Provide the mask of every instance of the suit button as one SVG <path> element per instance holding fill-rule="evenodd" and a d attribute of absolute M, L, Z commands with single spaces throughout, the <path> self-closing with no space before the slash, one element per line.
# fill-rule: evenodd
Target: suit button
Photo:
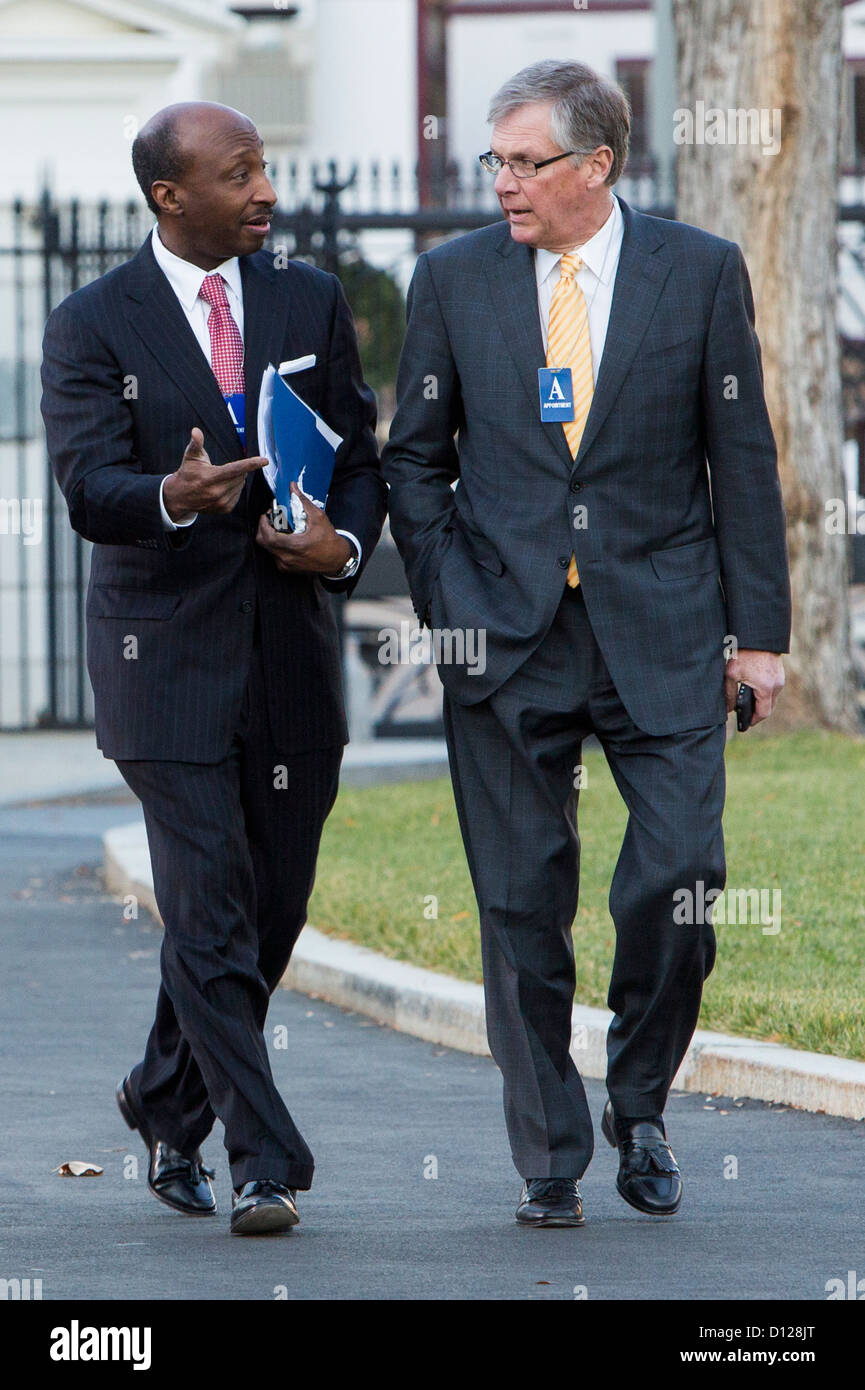
<path fill-rule="evenodd" d="M 240 603 L 240 611 L 244 613 L 251 613 L 254 609 L 254 602 L 247 600 Z"/>
<path fill-rule="evenodd" d="M 562 568 L 567 569 L 570 563 L 570 556 L 559 556 L 558 559 L 558 565 Z"/>
<path fill-rule="evenodd" d="M 579 479 L 571 478 L 569 486 L 571 493 L 577 493 L 582 490 L 583 484 Z"/>

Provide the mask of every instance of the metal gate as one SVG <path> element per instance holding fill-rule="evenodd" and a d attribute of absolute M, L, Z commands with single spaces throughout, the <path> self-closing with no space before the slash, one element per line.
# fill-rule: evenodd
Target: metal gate
<path fill-rule="evenodd" d="M 93 723 L 92 695 L 85 665 L 84 603 L 91 546 L 70 530 L 65 504 L 46 458 L 39 414 L 41 339 L 45 318 L 64 297 L 137 253 L 154 221 L 142 202 L 90 205 L 77 201 L 58 205 L 47 191 L 36 206 L 17 202 L 0 213 L 0 401 L 0 647 L 3 657 L 0 685 L 0 728 L 85 727 Z M 404 289 L 417 249 L 429 238 L 449 235 L 497 220 L 497 208 L 477 205 L 486 189 L 464 190 L 453 180 L 433 207 L 405 209 L 406 189 L 414 177 L 372 167 L 360 181 L 356 169 L 340 179 L 335 163 L 319 168 L 286 167 L 278 184 L 282 206 L 273 219 L 270 247 L 309 260 L 340 276 L 357 322 L 367 379 L 377 392 L 384 417 L 392 406 L 396 368 L 404 323 Z M 365 576 L 366 597 L 375 595 L 376 578 L 374 569 Z"/>
<path fill-rule="evenodd" d="M 48 466 L 39 416 L 41 338 L 45 317 L 66 295 L 137 253 L 153 222 L 143 202 L 57 205 L 47 191 L 36 206 L 16 203 L 0 211 L 0 531 L 0 728 L 83 727 L 92 724 L 92 696 L 85 663 L 84 604 L 91 546 L 71 531 L 63 499 Z M 394 403 L 394 383 L 404 324 L 404 293 L 417 252 L 437 240 L 500 220 L 490 182 L 476 168 L 467 180 L 451 165 L 433 187 L 418 182 L 418 171 L 373 165 L 341 174 L 334 162 L 323 166 L 290 164 L 271 172 L 279 196 L 269 246 L 308 260 L 340 276 L 355 317 L 367 379 L 378 394 L 383 438 Z M 865 208 L 858 185 L 846 195 L 839 231 L 842 329 L 846 344 L 865 345 Z M 385 542 L 372 558 L 357 592 L 358 601 L 392 596 L 401 571 Z M 860 471 L 865 471 L 865 367 L 851 386 L 844 380 L 848 438 L 860 442 Z M 622 179 L 619 189 L 633 205 L 668 216 L 673 209 L 656 207 L 651 175 Z M 382 699 L 382 725 L 392 722 L 391 701 Z M 366 732 L 393 733 L 393 727 L 375 727 Z"/>

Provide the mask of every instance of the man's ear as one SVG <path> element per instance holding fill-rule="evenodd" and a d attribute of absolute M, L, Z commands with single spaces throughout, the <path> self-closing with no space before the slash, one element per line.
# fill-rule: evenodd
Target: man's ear
<path fill-rule="evenodd" d="M 151 195 L 160 210 L 160 214 L 176 217 L 182 215 L 183 211 L 182 201 L 178 195 L 177 186 L 174 182 L 160 180 L 154 182 L 151 186 Z"/>
<path fill-rule="evenodd" d="M 591 167 L 591 171 L 587 185 L 592 187 L 599 186 L 605 182 L 613 163 L 613 157 L 611 149 L 606 146 L 600 146 L 587 157 L 587 161 Z"/>

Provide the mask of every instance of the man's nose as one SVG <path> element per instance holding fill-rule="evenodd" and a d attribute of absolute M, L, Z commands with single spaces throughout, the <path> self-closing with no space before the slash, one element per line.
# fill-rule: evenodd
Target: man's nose
<path fill-rule="evenodd" d="M 507 194 L 513 194 L 519 191 L 519 182 L 513 174 L 508 164 L 504 164 L 496 176 L 494 184 L 494 189 L 497 196 L 501 197 Z"/>
<path fill-rule="evenodd" d="M 256 201 L 260 201 L 269 205 L 275 205 L 278 201 L 278 196 L 270 181 L 265 174 L 263 175 L 261 184 L 256 193 Z"/>

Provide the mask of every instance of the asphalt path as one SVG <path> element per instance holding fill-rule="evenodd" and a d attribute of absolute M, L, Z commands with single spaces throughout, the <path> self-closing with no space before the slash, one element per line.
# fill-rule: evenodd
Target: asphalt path
<path fill-rule="evenodd" d="M 273 1072 L 317 1159 L 314 1187 L 298 1197 L 302 1223 L 288 1236 L 244 1240 L 229 1236 L 230 1179 L 219 1126 L 203 1148 L 215 1168 L 219 1215 L 212 1219 L 185 1219 L 156 1202 L 146 1190 L 144 1146 L 125 1127 L 114 1104 L 114 1083 L 140 1056 L 156 996 L 161 932 L 146 914 L 126 921 L 121 903 L 106 895 L 99 876 L 102 830 L 138 815 L 129 801 L 83 800 L 0 810 L 2 1125 L 0 1129 L 0 1278 L 39 1281 L 43 1300 L 333 1299 L 470 1300 L 825 1300 L 832 1280 L 865 1279 L 865 1220 L 863 1216 L 863 1124 L 735 1099 L 676 1094 L 667 1106 L 668 1132 L 686 1181 L 682 1210 L 673 1220 L 645 1218 L 625 1205 L 614 1190 L 616 1158 L 599 1133 L 595 1157 L 582 1183 L 587 1223 L 579 1230 L 526 1231 L 512 1220 L 520 1184 L 507 1152 L 497 1072 L 492 1063 L 404 1036 L 317 1000 L 278 990 L 268 1020 Z M 105 1168 L 102 1177 L 62 1178 L 53 1170 L 76 1158 Z M 601 1084 L 590 1081 L 587 1090 L 598 1123 L 605 1098 Z"/>

